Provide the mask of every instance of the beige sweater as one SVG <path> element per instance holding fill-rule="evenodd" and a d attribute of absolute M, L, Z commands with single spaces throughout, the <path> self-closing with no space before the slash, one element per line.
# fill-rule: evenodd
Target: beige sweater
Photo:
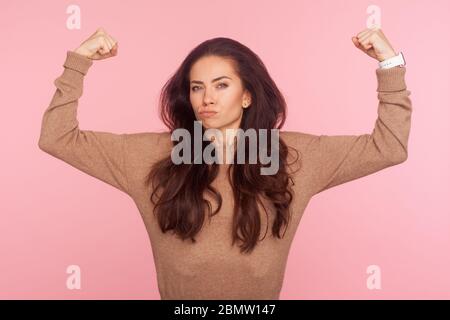
<path fill-rule="evenodd" d="M 320 192 L 334 186 L 359 178 L 400 163 L 406 160 L 412 107 L 405 81 L 406 68 L 376 69 L 378 84 L 378 116 L 372 134 L 332 136 L 280 131 L 280 137 L 289 145 L 300 151 L 303 156 L 301 170 L 294 175 L 295 193 L 292 209 L 293 217 L 283 240 L 273 237 L 269 228 L 266 237 L 257 246 L 251 255 L 241 254 L 237 246 L 231 247 L 232 191 L 224 173 L 220 174 L 213 184 L 221 193 L 224 201 L 222 209 L 210 222 L 206 222 L 200 234 L 196 237 L 197 243 L 181 240 L 171 233 L 162 234 L 152 212 L 153 207 L 149 199 L 150 190 L 144 188 L 144 178 L 154 162 L 170 154 L 172 143 L 169 132 L 161 133 L 144 132 L 140 133 L 119 134 L 79 129 L 77 118 L 78 101 L 83 91 L 83 80 L 94 61 L 68 50 L 63 72 L 54 82 L 57 90 L 43 116 L 39 145 L 40 149 L 82 171 L 111 185 L 128 194 L 135 203 L 141 215 L 150 239 L 157 273 L 158 288 L 162 299 L 278 299 L 282 285 L 286 263 L 291 243 L 303 213 L 311 197 Z M 260 206 L 262 226 L 260 239 L 264 234 L 267 226 L 266 215 Z M 211 201 L 214 211 L 217 205 L 207 192 L 204 197 Z"/>

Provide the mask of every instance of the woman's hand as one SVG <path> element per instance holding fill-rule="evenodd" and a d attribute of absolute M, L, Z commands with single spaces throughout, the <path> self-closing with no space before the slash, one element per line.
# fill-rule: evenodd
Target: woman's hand
<path fill-rule="evenodd" d="M 100 60 L 108 58 L 117 55 L 118 49 L 118 42 L 111 36 L 107 34 L 103 28 L 99 28 L 97 31 L 86 40 L 76 49 L 73 51 L 88 58 L 95 60 Z"/>
<path fill-rule="evenodd" d="M 368 28 L 362 31 L 352 38 L 352 40 L 355 46 L 371 57 L 378 60 L 380 62 L 393 57 L 397 55 L 394 49 L 385 36 L 381 29 L 377 27 L 371 27 L 373 28 Z"/>

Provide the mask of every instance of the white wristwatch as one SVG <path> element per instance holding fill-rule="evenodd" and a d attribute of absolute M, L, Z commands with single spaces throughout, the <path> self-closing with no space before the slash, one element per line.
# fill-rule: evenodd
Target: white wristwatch
<path fill-rule="evenodd" d="M 394 68 L 392 67 L 401 66 L 406 66 L 406 62 L 404 58 L 404 56 L 402 52 L 401 51 L 398 55 L 391 58 L 385 60 L 381 62 L 379 62 L 379 67 L 383 69 Z"/>

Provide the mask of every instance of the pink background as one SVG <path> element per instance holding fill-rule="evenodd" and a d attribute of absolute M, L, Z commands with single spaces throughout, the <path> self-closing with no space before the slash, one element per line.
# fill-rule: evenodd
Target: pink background
<path fill-rule="evenodd" d="M 0 5 L 0 56 L 2 112 L 0 131 L 2 138 L 0 252 L 0 299 L 159 299 L 150 243 L 138 211 L 128 196 L 110 186 L 83 173 L 41 151 L 38 144 L 42 115 L 56 89 L 53 82 L 62 72 L 67 50 L 73 50 L 101 26 L 119 41 L 119 55 L 111 59 L 94 62 L 87 76 L 78 114 L 81 129 L 127 133 L 165 130 L 157 115 L 158 96 L 162 86 L 192 48 L 204 40 L 219 36 L 231 37 L 250 47 L 261 57 L 287 100 L 289 112 L 284 130 L 334 135 L 371 133 L 377 116 L 376 75 L 377 62 L 353 46 L 350 38 L 366 28 L 370 15 L 366 11 L 373 1 L 240 1 L 236 0 L 156 1 L 2 1 Z M 446 0 L 376 1 L 381 11 L 381 27 L 396 51 L 403 51 L 407 62 L 406 80 L 413 104 L 413 111 L 408 160 L 402 164 L 328 190 L 314 197 L 306 210 L 291 248 L 281 299 L 450 299 L 450 207 L 449 203 L 450 149 L 449 135 L 450 103 L 449 58 L 450 2 Z M 66 267 L 80 265 L 82 287 L 78 290 L 68 290 Z M 368 290 L 366 268 L 375 264 L 381 269 L 381 289 Z M 66 23 L 70 14 L 65 11 L 72 3 L 81 7 L 81 29 L 70 29 Z"/>

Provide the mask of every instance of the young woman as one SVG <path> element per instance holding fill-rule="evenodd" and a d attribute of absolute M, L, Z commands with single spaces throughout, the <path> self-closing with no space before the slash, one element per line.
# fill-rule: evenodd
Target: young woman
<path fill-rule="evenodd" d="M 149 235 L 156 267 L 158 286 L 162 299 L 278 299 L 290 246 L 304 211 L 311 197 L 327 189 L 406 161 L 412 108 L 405 82 L 405 68 L 401 66 L 378 68 L 376 72 L 378 83 L 378 116 L 372 134 L 328 136 L 289 131 L 279 131 L 277 174 L 263 175 L 260 170 L 264 166 L 258 158 L 257 163 L 204 163 L 173 163 L 173 149 L 179 142 L 171 139 L 176 129 L 194 135 L 195 124 L 202 123 L 202 134 L 211 128 L 223 132 L 228 129 L 280 130 L 286 120 L 286 102 L 259 57 L 243 44 L 228 38 L 216 38 L 205 41 L 191 51 L 161 91 L 160 116 L 169 131 L 119 134 L 79 129 L 76 114 L 83 87 L 83 80 L 94 61 L 118 55 L 118 42 L 103 29 L 99 29 L 74 51 L 68 51 L 62 75 L 55 80 L 56 91 L 43 117 L 39 146 L 42 150 L 82 171 L 107 183 L 128 194 L 136 203 Z M 381 63 L 390 61 L 397 55 L 379 28 L 364 29 L 352 39 L 356 47 Z M 214 151 L 220 153 L 221 147 L 243 142 L 246 152 L 259 147 L 247 139 L 227 140 L 225 133 L 200 142 L 201 151 L 213 145 Z M 195 155 L 194 148 L 182 155 Z M 196 144 L 193 138 L 188 145 Z"/>

